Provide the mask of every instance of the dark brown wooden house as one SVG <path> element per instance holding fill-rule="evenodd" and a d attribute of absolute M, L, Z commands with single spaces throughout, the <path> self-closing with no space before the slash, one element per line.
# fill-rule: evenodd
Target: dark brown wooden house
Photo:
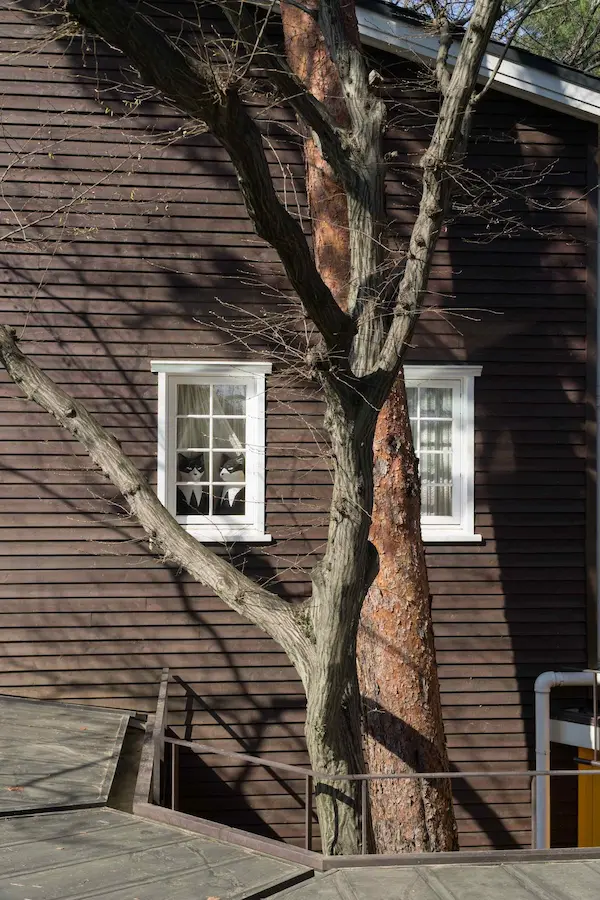
<path fill-rule="evenodd" d="M 27 352 L 109 426 L 141 468 L 156 481 L 163 500 L 204 540 L 227 539 L 226 552 L 290 598 L 306 595 L 310 566 L 318 559 L 326 532 L 329 484 L 319 396 L 279 362 L 280 352 L 254 324 L 264 309 L 293 319 L 294 302 L 274 253 L 254 235 L 223 151 L 207 134 L 186 133 L 184 121 L 149 98 L 114 93 L 105 80 L 127 82 L 123 61 L 108 48 L 43 42 L 44 26 L 6 1 L 0 11 L 0 117 L 1 319 L 17 328 Z M 469 160 L 478 209 L 458 210 L 439 243 L 430 284 L 431 302 L 415 335 L 408 377 L 424 473 L 424 519 L 446 730 L 452 765 L 458 770 L 527 769 L 533 764 L 533 680 L 542 671 L 596 665 L 595 522 L 597 127 L 600 116 L 600 81 L 513 50 L 504 60 L 475 124 Z M 8 693 L 146 710 L 154 707 L 159 669 L 168 665 L 176 681 L 171 725 L 179 735 L 283 761 L 305 763 L 302 686 L 279 648 L 180 572 L 155 560 L 109 485 L 90 468 L 82 451 L 0 373 L 0 640 L 0 690 Z M 435 52 L 434 37 L 386 4 L 366 0 L 360 10 L 362 34 L 384 72 L 406 78 L 387 142 L 397 154 L 389 184 L 390 229 L 400 242 L 408 233 L 415 204 L 413 162 L 427 138 L 432 100 L 414 74 Z M 180 808 L 289 839 L 300 837 L 304 812 L 294 784 L 237 764 L 212 768 L 186 757 Z M 461 847 L 525 847 L 530 840 L 530 798 L 522 782 L 465 780 L 456 787 Z M 278 187 L 303 215 L 301 157 L 281 111 L 265 120 Z M 554 807 L 576 839 L 575 785 L 558 795 Z M 576 749 L 556 744 L 556 764 L 572 767 Z M 483 68 L 493 70 L 500 51 L 491 45 Z M 230 332 L 242 322 L 249 326 L 242 344 Z"/>

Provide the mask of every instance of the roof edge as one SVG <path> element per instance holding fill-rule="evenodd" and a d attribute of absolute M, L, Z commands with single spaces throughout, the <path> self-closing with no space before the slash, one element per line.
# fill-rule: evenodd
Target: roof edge
<path fill-rule="evenodd" d="M 480 81 L 485 82 L 495 71 L 494 88 L 501 91 L 588 121 L 600 122 L 600 79 L 528 52 L 512 48 L 505 51 L 504 45 L 491 41 L 484 55 L 480 72 Z M 426 30 L 427 19 L 413 12 L 393 6 L 385 0 L 358 0 L 357 15 L 362 40 L 369 46 L 407 58 L 429 63 L 436 59 L 440 38 Z M 449 57 L 450 66 L 456 61 L 461 41 L 455 40 L 450 50 Z"/>

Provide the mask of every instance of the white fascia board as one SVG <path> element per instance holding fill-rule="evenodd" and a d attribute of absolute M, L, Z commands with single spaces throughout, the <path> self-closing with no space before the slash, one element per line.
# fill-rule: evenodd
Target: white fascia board
<path fill-rule="evenodd" d="M 446 364 L 445 363 L 419 364 L 412 364 L 408 363 L 403 366 L 406 380 L 449 379 L 460 377 L 479 377 L 482 372 L 482 365 L 476 365 Z"/>
<path fill-rule="evenodd" d="M 260 362 L 240 360 L 211 360 L 199 358 L 191 360 L 176 359 L 168 360 L 151 360 L 151 371 L 155 373 L 188 374 L 192 375 L 205 374 L 255 375 L 262 374 L 271 374 L 273 365 L 269 362 Z"/>
<path fill-rule="evenodd" d="M 596 91 L 568 79 L 510 59 L 504 59 L 494 78 L 494 87 L 498 90 L 525 98 L 533 102 L 591 121 L 600 121 L 600 88 Z M 424 62 L 434 62 L 438 51 L 439 39 L 423 27 L 417 27 L 398 19 L 391 18 L 357 6 L 357 14 L 361 36 L 366 44 L 394 54 Z M 501 48 L 490 47 L 484 55 L 480 72 L 480 81 L 485 82 L 495 70 L 501 55 Z M 455 41 L 449 53 L 450 65 L 456 61 L 460 44 Z"/>
<path fill-rule="evenodd" d="M 553 742 L 589 749 L 593 749 L 594 735 L 594 728 L 593 724 L 588 724 L 569 722 L 557 719 L 550 719 L 550 740 Z"/>

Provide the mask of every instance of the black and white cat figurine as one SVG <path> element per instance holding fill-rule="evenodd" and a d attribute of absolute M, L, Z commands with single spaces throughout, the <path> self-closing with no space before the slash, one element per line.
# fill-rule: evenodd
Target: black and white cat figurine
<path fill-rule="evenodd" d="M 223 486 L 221 493 L 221 510 L 222 514 L 243 512 L 243 499 L 244 487 L 229 484 Z M 245 456 L 239 453 L 237 456 L 226 459 L 222 465 L 219 473 L 220 477 L 223 482 L 245 482 Z"/>
<path fill-rule="evenodd" d="M 196 456 L 188 457 L 180 456 L 178 468 L 178 480 L 185 482 L 194 482 L 198 483 L 206 480 L 204 458 L 204 454 L 200 454 Z M 181 493 L 187 505 L 191 511 L 201 511 L 203 490 L 200 486 L 196 487 L 191 483 L 179 485 L 178 489 Z"/>

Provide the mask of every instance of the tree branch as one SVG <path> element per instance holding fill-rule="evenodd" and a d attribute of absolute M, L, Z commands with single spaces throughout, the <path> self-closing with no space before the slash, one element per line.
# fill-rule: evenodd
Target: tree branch
<path fill-rule="evenodd" d="M 324 158 L 340 176 L 349 190 L 356 183 L 356 177 L 349 163 L 346 142 L 342 136 L 343 132 L 330 114 L 326 106 L 312 94 L 292 71 L 286 59 L 274 45 L 266 43 L 262 29 L 258 28 L 254 18 L 247 9 L 247 4 L 241 0 L 222 0 L 221 5 L 228 20 L 234 29 L 239 40 L 253 55 L 253 62 L 267 70 L 269 78 L 279 91 L 283 99 L 316 135 L 319 141 Z M 298 4 L 293 4 L 307 14 L 314 13 Z"/>
<path fill-rule="evenodd" d="M 474 98 L 474 102 L 477 103 L 484 97 L 491 87 L 505 59 L 512 44 L 525 20 L 533 13 L 540 0 L 530 0 L 516 20 L 513 24 L 510 33 L 504 39 L 504 46 L 495 66 L 486 83 L 479 93 Z"/>
<path fill-rule="evenodd" d="M 66 9 L 76 20 L 96 33 L 111 46 L 119 49 L 137 67 L 146 83 L 153 85 L 192 118 L 203 120 L 230 155 L 247 210 L 258 234 L 276 250 L 285 268 L 288 277 L 310 317 L 321 334 L 330 353 L 335 356 L 348 346 L 355 331 L 353 322 L 339 307 L 318 272 L 301 226 L 287 211 L 277 196 L 270 173 L 260 130 L 235 91 L 218 84 L 212 68 L 200 58 L 186 54 L 144 14 L 141 2 L 134 7 L 126 0 L 67 0 Z"/>
<path fill-rule="evenodd" d="M 380 385 L 382 392 L 386 393 L 386 382 L 395 376 L 422 305 L 437 240 L 450 203 L 452 182 L 452 171 L 465 155 L 473 110 L 476 84 L 482 58 L 501 8 L 501 0 L 476 0 L 468 29 L 461 43 L 459 54 L 440 111 L 429 147 L 422 157 L 423 189 L 416 220 L 412 230 L 403 277 L 399 286 L 392 322 L 376 367 L 387 376 Z"/>
<path fill-rule="evenodd" d="M 355 131 L 360 132 L 362 128 L 362 121 L 365 114 L 365 104 L 374 100 L 371 93 L 367 68 L 361 46 L 355 9 L 354 0 L 320 0 L 318 10 L 318 21 L 330 56 L 336 65 L 348 112 Z"/>
<path fill-rule="evenodd" d="M 166 557 L 187 571 L 196 580 L 212 590 L 223 602 L 273 637 L 284 649 L 306 684 L 314 648 L 300 625 L 293 607 L 254 582 L 186 532 L 160 502 L 145 478 L 122 450 L 117 440 L 101 426 L 82 404 L 74 400 L 34 364 L 18 347 L 12 329 L 0 325 L 0 359 L 11 379 L 19 385 L 25 396 L 43 408 L 85 448 L 90 457 L 122 495 L 141 526 Z"/>
<path fill-rule="evenodd" d="M 450 73 L 448 63 L 449 52 L 453 42 L 453 36 L 449 21 L 446 16 L 440 15 L 440 32 L 438 52 L 436 58 L 436 63 L 435 72 L 440 92 L 444 97 L 447 92 L 450 82 Z"/>

